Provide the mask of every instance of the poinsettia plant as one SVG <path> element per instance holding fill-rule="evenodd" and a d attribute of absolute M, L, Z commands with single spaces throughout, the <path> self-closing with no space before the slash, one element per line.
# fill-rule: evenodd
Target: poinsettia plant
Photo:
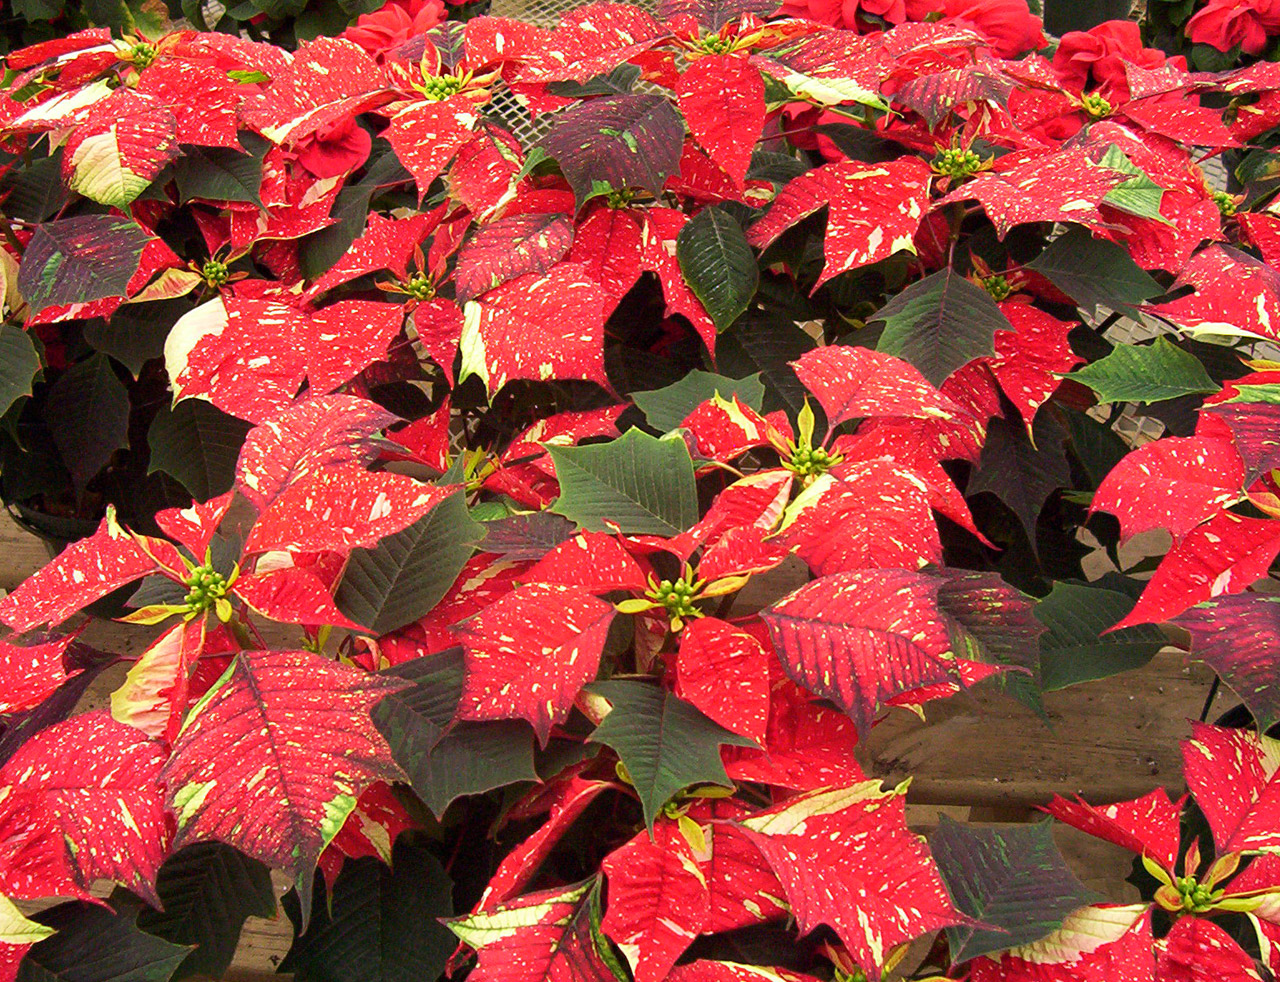
<path fill-rule="evenodd" d="M 180 31 L 150 43 L 88 30 L 13 53 L 4 111 L 5 437 L 22 447 L 24 415 L 65 422 L 47 378 L 89 365 L 128 413 L 111 448 L 182 482 L 192 497 L 141 521 L 108 498 L 100 524 L 0 602 L 4 732 L 0 737 L 0 963 L 8 977 L 60 977 L 91 957 L 100 977 L 221 975 L 246 917 L 276 912 L 269 870 L 287 874 L 296 937 L 284 967 L 303 977 L 716 982 L 923 977 L 1038 979 L 1256 977 L 1276 969 L 1274 742 L 1256 733 L 1201 726 L 1189 735 L 1186 773 L 1199 813 L 1159 791 L 1136 803 L 1047 803 L 1052 814 L 1139 853 L 1148 903 L 1109 905 L 1074 879 L 1042 825 L 1004 831 L 944 824 L 928 843 L 906 827 L 907 789 L 866 777 L 855 748 L 883 716 L 985 684 L 1039 708 L 1042 690 L 1116 673 L 1152 657 L 1172 623 L 1266 729 L 1277 721 L 1276 600 L 1257 589 L 1280 552 L 1275 426 L 1280 240 L 1267 165 L 1241 169 L 1230 189 L 1209 185 L 1198 161 L 1253 145 L 1276 124 L 1278 80 L 1256 68 L 1210 77 L 1156 53 L 1042 56 L 1038 22 L 1009 36 L 967 4 L 912 18 L 892 7 L 838 28 L 767 4 L 670 0 L 657 12 L 596 2 L 548 29 L 485 16 L 437 26 L 384 47 L 357 33 L 285 49 L 227 34 Z M 96 652 L 77 639 L 87 605 L 127 588 L 141 655 Z M 1141 415 L 1163 436 L 1131 448 L 1113 426 Z M 1118 548 L 1139 535 L 1165 543 L 1133 569 Z M 1090 583 L 1081 560 L 1097 547 L 1116 567 Z M 89 687 L 111 692 L 105 708 L 74 712 Z M 1179 848 L 1180 815 L 1211 829 Z M 73 410 L 97 422 L 103 400 Z"/>

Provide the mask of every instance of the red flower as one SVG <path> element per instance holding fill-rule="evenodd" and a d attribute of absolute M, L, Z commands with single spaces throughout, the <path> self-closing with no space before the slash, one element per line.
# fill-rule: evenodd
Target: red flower
<path fill-rule="evenodd" d="M 297 158 L 302 167 L 317 178 L 333 178 L 348 173 L 361 165 L 367 160 L 371 150 L 372 140 L 368 132 L 357 124 L 354 117 L 347 117 L 318 130 L 296 145 Z"/>
<path fill-rule="evenodd" d="M 1167 64 L 1164 52 L 1142 46 L 1138 25 L 1133 21 L 1113 20 L 1096 26 L 1088 31 L 1072 31 L 1063 36 L 1053 60 L 1054 69 L 1066 85 L 1082 90 L 1097 86 L 1112 103 L 1129 101 L 1129 89 L 1124 67 L 1127 62 L 1146 69 L 1157 69 Z M 1186 70 L 1185 58 L 1179 57 L 1167 60 L 1170 64 Z"/>
<path fill-rule="evenodd" d="M 1245 54 L 1257 55 L 1267 46 L 1268 35 L 1280 32 L 1280 0 L 1211 0 L 1187 22 L 1187 34 L 1193 42 L 1207 44 L 1225 53 L 1238 45 Z"/>
<path fill-rule="evenodd" d="M 786 0 L 778 13 L 788 16 L 797 17 L 842 28 L 854 30 L 867 26 L 865 15 L 874 16 L 891 25 L 925 20 L 930 14 L 941 10 L 941 0 Z"/>
<path fill-rule="evenodd" d="M 442 0 L 392 0 L 372 13 L 361 15 L 355 24 L 340 35 L 358 45 L 381 62 L 386 53 L 407 41 L 424 33 L 446 19 L 446 8 Z"/>
<path fill-rule="evenodd" d="M 1032 15 L 1025 0 L 945 0 L 944 9 L 945 18 L 964 24 L 984 34 L 997 54 L 1002 57 L 1011 58 L 1047 44 L 1040 18 Z"/>

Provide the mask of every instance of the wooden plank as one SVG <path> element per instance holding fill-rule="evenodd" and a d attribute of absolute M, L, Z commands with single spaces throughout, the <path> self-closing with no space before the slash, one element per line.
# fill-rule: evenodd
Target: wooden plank
<path fill-rule="evenodd" d="M 1190 734 L 1187 720 L 1198 717 L 1213 677 L 1204 665 L 1185 666 L 1183 653 L 1167 648 L 1142 669 L 1044 695 L 1048 722 L 996 690 L 977 691 L 925 705 L 925 722 L 906 710 L 894 710 L 870 734 L 862 751 L 867 774 L 895 782 L 912 777 L 909 800 L 922 803 L 1006 806 L 1029 806 L 1044 802 L 1053 794 L 1081 794 L 1098 803 L 1131 799 L 1162 785 L 1179 794 L 1184 789 L 1179 742 Z"/>
<path fill-rule="evenodd" d="M 7 510 L 0 508 L 0 590 L 12 590 L 28 576 L 48 562 L 49 556 L 44 543 L 35 536 L 16 525 Z"/>

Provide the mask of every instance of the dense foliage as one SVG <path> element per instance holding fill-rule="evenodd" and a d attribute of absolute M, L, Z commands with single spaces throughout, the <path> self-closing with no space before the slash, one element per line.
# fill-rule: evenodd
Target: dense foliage
<path fill-rule="evenodd" d="M 573 11 L 555 31 L 482 16 L 401 38 L 369 31 L 284 49 L 222 33 L 181 32 L 150 42 L 88 30 L 11 54 L 5 133 L 0 370 L 5 496 L 51 512 L 106 513 L 97 528 L 0 602 L 0 713 L 0 977 L 156 979 L 226 971 L 244 918 L 275 911 L 268 868 L 295 878 L 285 905 L 299 930 L 285 966 L 303 978 L 768 982 L 943 975 L 980 981 L 1257 979 L 1280 969 L 1279 744 L 1259 733 L 1280 719 L 1277 598 L 1251 590 L 1280 554 L 1279 363 L 1264 359 L 1280 336 L 1280 221 L 1266 136 L 1280 120 L 1280 72 L 1271 64 L 1196 76 L 1115 24 L 1065 39 L 1049 60 L 1035 21 L 988 23 L 973 3 L 871 34 L 771 12 L 770 4 L 668 0 L 658 15 L 603 2 Z M 1257 729 L 1195 725 L 1184 747 L 1190 799 L 1045 803 L 1054 817 L 1135 852 L 1144 904 L 1109 904 L 1074 879 L 1043 825 L 1003 830 L 945 822 L 927 843 L 904 824 L 906 790 L 866 778 L 854 749 L 881 717 L 983 683 L 1039 708 L 1042 691 L 1139 666 L 1162 646 L 1167 621 L 1243 700 Z M 153 640 L 139 657 L 97 652 L 77 639 L 82 610 L 121 588 L 133 593 L 126 621 Z M 1160 422 L 1163 436 L 1130 449 L 1111 426 L 1125 414 Z M 1124 569 L 1120 544 L 1165 535 L 1159 563 Z M 537 118 L 516 135 L 492 107 L 518 96 Z M 117 673 L 108 708 L 73 712 L 102 673 Z M 1221 153 L 1234 164 L 1230 189 L 1211 186 L 1196 162 Z M 1081 560 L 1096 544 L 1118 568 L 1088 583 Z M 781 598 L 766 585 L 787 569 L 805 582 Z M 9 901 L 66 899 L 30 919 Z M 120 496 L 151 481 L 150 509 Z M 101 879 L 119 884 L 106 905 L 89 888 Z"/>

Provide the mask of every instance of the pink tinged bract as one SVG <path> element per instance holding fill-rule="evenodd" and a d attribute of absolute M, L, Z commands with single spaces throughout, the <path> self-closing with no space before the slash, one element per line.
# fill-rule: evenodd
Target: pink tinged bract
<path fill-rule="evenodd" d="M 778 875 L 801 933 L 807 933 L 824 923 L 833 929 L 870 979 L 878 980 L 887 954 L 896 945 L 937 929 L 965 921 L 955 909 L 925 843 L 906 828 L 904 811 L 905 789 L 883 792 L 876 780 L 802 794 L 740 822 L 745 835 L 756 845 Z"/>
<path fill-rule="evenodd" d="M 475 982 L 616 982 L 615 977 L 597 952 L 591 928 L 591 895 L 598 882 L 594 879 L 573 885 L 557 887 L 511 900 L 492 909 L 462 916 L 444 922 L 464 943 L 478 951 L 478 964 L 468 977 Z"/>
<path fill-rule="evenodd" d="M 397 305 L 366 301 L 344 301 L 311 313 L 269 299 L 218 298 L 187 313 L 175 324 L 165 344 L 165 360 L 177 398 L 205 398 L 223 410 L 257 423 L 290 406 L 304 378 L 309 378 L 313 389 L 322 395 L 344 384 L 383 355 L 403 323 L 403 310 Z"/>
<path fill-rule="evenodd" d="M 1224 510 L 1189 532 L 1162 560 L 1132 611 L 1115 628 L 1169 620 L 1199 603 L 1227 594 L 1238 594 L 1251 584 L 1265 576 L 1280 550 L 1280 521 L 1244 517 Z"/>
<path fill-rule="evenodd" d="M 759 71 L 744 57 L 711 54 L 698 58 L 681 74 L 676 86 L 678 105 L 693 134 L 710 156 L 728 175 L 739 189 L 744 184 L 753 151 L 762 131 L 766 114 L 765 87 Z"/>
<path fill-rule="evenodd" d="M 130 669 L 123 683 L 110 694 L 111 716 L 117 721 L 139 729 L 151 737 L 171 743 L 176 737 L 189 704 L 189 683 L 191 673 L 204 647 L 206 618 L 202 617 L 174 625 L 145 650 Z"/>
<path fill-rule="evenodd" d="M 473 132 L 482 118 L 480 109 L 467 95 L 457 94 L 438 102 L 421 101 L 412 103 L 392 116 L 386 134 L 396 155 L 413 176 L 418 185 L 420 195 L 424 195 L 431 184 L 449 162 L 473 137 Z"/>
<path fill-rule="evenodd" d="M 1138 854 L 1151 856 L 1166 870 L 1173 871 L 1179 847 L 1180 814 L 1185 797 L 1172 802 L 1163 788 L 1159 788 L 1142 797 L 1131 801 L 1094 806 L 1079 798 L 1074 802 L 1056 795 L 1044 809 L 1058 820 L 1106 841 L 1113 843 Z"/>
<path fill-rule="evenodd" d="M 154 878 L 167 852 L 168 836 L 162 791 L 158 781 L 165 755 L 162 746 L 137 729 L 117 722 L 104 710 L 76 716 L 40 731 L 39 739 L 27 741 L 0 769 L 0 891 L 14 900 L 66 895 L 90 900 L 89 887 L 96 878 L 113 879 L 157 905 Z"/>
<path fill-rule="evenodd" d="M 1154 943 L 1151 926 L 1151 907 L 1145 903 L 1125 906 L 1086 906 L 1068 915 L 1060 928 L 1039 941 L 1011 949 L 997 957 L 993 955 L 979 957 L 970 964 L 971 982 L 1127 982 L 1156 982 Z"/>
<path fill-rule="evenodd" d="M 676 967 L 667 977 L 667 982 L 818 982 L 816 977 L 782 968 L 743 964 L 723 961 L 699 960 Z"/>
<path fill-rule="evenodd" d="M 63 178 L 71 189 L 101 203 L 123 208 L 136 199 L 171 160 L 178 156 L 178 127 L 173 113 L 152 98 L 124 87 L 96 105 L 68 138 L 62 160 Z"/>
<path fill-rule="evenodd" d="M 763 745 L 769 710 L 768 661 L 770 655 L 755 637 L 714 616 L 691 620 L 681 633 L 676 665 L 676 694 L 724 727 Z"/>
<path fill-rule="evenodd" d="M 909 417 L 927 420 L 968 419 L 968 414 L 940 392 L 912 365 L 889 354 L 846 345 L 832 345 L 812 350 L 790 365 L 824 410 L 831 428 L 853 418 Z"/>
<path fill-rule="evenodd" d="M 162 532 L 185 547 L 198 562 L 203 561 L 206 551 L 233 500 L 233 492 L 229 491 L 206 502 L 197 502 L 185 508 L 166 509 L 156 514 L 155 519 Z M 181 572 L 182 566 L 171 566 L 175 572 Z M 147 539 L 149 549 L 155 540 Z"/>
<path fill-rule="evenodd" d="M 471 720 L 522 718 L 532 724 L 542 744 L 546 744 L 552 726 L 565 720 L 581 687 L 595 678 L 604 641 L 616 610 L 580 588 L 533 583 L 518 588 L 455 629 L 466 653 L 466 678 L 458 709 L 458 719 Z"/>
<path fill-rule="evenodd" d="M 438 224 L 443 216 L 444 205 L 429 213 L 416 215 L 401 219 L 386 218 L 373 211 L 369 214 L 365 231 L 354 240 L 344 255 L 311 285 L 306 294 L 308 299 L 367 273 L 386 269 L 402 279 L 405 275 L 415 250 L 423 240 Z"/>
<path fill-rule="evenodd" d="M 480 226 L 467 244 L 460 250 L 454 276 L 459 304 L 474 299 L 505 282 L 527 273 L 546 273 L 563 257 L 574 241 L 574 226 L 569 217 L 561 213 L 541 214 L 534 213 L 511 216 Z"/>
<path fill-rule="evenodd" d="M 685 949 L 703 929 L 710 914 L 710 901 L 706 881 L 690 846 L 674 822 L 665 818 L 655 827 L 653 840 L 644 830 L 607 856 L 601 865 L 608 881 L 607 908 L 600 929 L 620 947 L 633 971 L 635 982 L 662 982 Z"/>
<path fill-rule="evenodd" d="M 285 550 L 298 552 L 345 551 L 358 547 L 368 547 L 414 523 L 455 490 L 457 486 L 432 486 L 396 473 L 374 473 L 353 466 L 320 470 L 288 486 L 258 518 L 245 544 L 246 553 Z"/>
<path fill-rule="evenodd" d="M 1256 970 L 1252 957 L 1218 925 L 1206 919 L 1195 917 L 1184 917 L 1178 919 L 1165 937 L 1158 942 L 1158 977 L 1161 982 L 1262 982 L 1262 977 Z"/>
<path fill-rule="evenodd" d="M 66 672 L 63 656 L 74 641 L 76 632 L 35 641 L 28 644 L 16 644 L 0 640 L 0 714 L 21 712 L 39 705 L 65 681 L 80 671 Z"/>
<path fill-rule="evenodd" d="M 872 460 L 841 469 L 841 477 L 828 474 L 819 477 L 791 503 L 775 538 L 802 558 L 818 577 L 858 569 L 900 568 L 917 569 L 943 561 L 939 534 L 930 509 L 931 503 L 927 485 L 917 476 L 884 460 Z"/>
<path fill-rule="evenodd" d="M 479 375 L 492 395 L 507 382 L 514 379 L 591 381 L 608 388 L 603 359 L 604 323 L 611 307 L 607 292 L 579 265 L 561 263 L 545 274 L 529 273 L 505 283 L 466 305 L 460 348 L 462 353 L 461 379 L 473 374 Z"/>
<path fill-rule="evenodd" d="M 555 792 L 555 797 L 544 823 L 522 843 L 504 857 L 485 889 L 475 911 L 490 910 L 509 899 L 529 884 L 537 872 L 538 868 L 569 829 L 602 791 L 618 787 L 611 782 L 582 779 L 576 775 Z"/>
<path fill-rule="evenodd" d="M 383 69 L 355 43 L 341 38 L 321 37 L 300 46 L 284 68 L 275 72 L 265 92 L 242 107 L 241 116 L 276 144 L 289 144 L 374 106 L 388 97 L 387 80 Z"/>
<path fill-rule="evenodd" d="M 587 531 L 557 545 L 522 577 L 526 582 L 574 587 L 579 587 L 591 593 L 603 593 L 615 590 L 644 591 L 647 587 L 646 575 L 617 537 L 604 533 Z"/>
<path fill-rule="evenodd" d="M 1012 166 L 1007 165 L 1001 170 L 982 173 L 938 201 L 935 207 L 967 200 L 979 200 L 1002 240 L 1015 225 L 1046 221 L 1086 224 L 1099 222 L 1098 207 L 1109 193 L 1127 178 L 1118 172 L 1094 165 L 1083 150 L 1076 148 L 1048 155 L 1040 151 L 1009 155 Z"/>
<path fill-rule="evenodd" d="M 935 684 L 960 681 L 950 636 L 937 602 L 940 579 L 901 569 L 874 569 L 839 573 L 815 581 L 791 593 L 761 613 L 786 671 L 796 682 L 822 698 L 829 699 L 852 718 L 862 734 L 870 727 L 877 708 L 899 694 Z"/>
<path fill-rule="evenodd" d="M 1191 739 L 1183 742 L 1184 773 L 1189 787 L 1210 825 L 1218 855 L 1231 852 L 1280 851 L 1280 782 L 1275 774 L 1280 764 L 1280 741 L 1245 730 L 1226 729 L 1193 722 Z"/>
<path fill-rule="evenodd" d="M 115 519 L 114 510 L 110 510 L 93 535 L 72 544 L 0 601 L 0 620 L 20 633 L 44 623 L 58 624 L 90 603 L 117 588 L 157 570 L 157 563 Z"/>
<path fill-rule="evenodd" d="M 369 714 L 380 699 L 402 686 L 400 682 L 348 668 L 306 651 L 243 651 L 189 714 L 161 775 L 177 825 L 175 847 L 208 840 L 225 842 L 270 865 L 291 871 L 308 909 L 312 873 L 322 849 L 334 838 L 364 790 L 376 781 L 405 779 Z"/>
<path fill-rule="evenodd" d="M 1169 437 L 1142 446 L 1125 456 L 1103 480 L 1093 498 L 1091 511 L 1107 511 L 1120 519 L 1122 542 L 1137 534 L 1154 529 L 1167 529 L 1176 540 L 1183 537 L 1202 522 L 1243 497 L 1244 464 L 1234 446 L 1228 441 L 1202 436 Z"/>
<path fill-rule="evenodd" d="M 345 617 L 335 606 L 332 595 L 319 576 L 307 568 L 294 566 L 275 569 L 241 576 L 233 586 L 234 593 L 256 612 L 271 620 L 310 627 L 329 625 L 363 632 L 368 630 Z"/>
<path fill-rule="evenodd" d="M 1193 286 L 1196 293 L 1165 304 L 1150 307 L 1151 312 L 1167 319 L 1192 335 L 1220 335 L 1249 338 L 1280 339 L 1280 272 L 1246 254 L 1224 246 L 1211 245 L 1193 257 L 1176 282 L 1174 287 Z"/>
<path fill-rule="evenodd" d="M 825 264 L 816 286 L 845 271 L 878 262 L 901 250 L 915 252 L 914 237 L 929 202 L 930 168 L 918 157 L 906 157 L 886 163 L 870 164 L 846 160 L 822 165 L 793 179 L 780 192 L 766 215 L 749 229 L 748 240 L 759 248 L 766 248 L 788 228 L 825 206 L 830 208 L 823 245 Z"/>
<path fill-rule="evenodd" d="M 241 449 L 237 465 L 236 488 L 258 508 L 265 508 L 289 486 L 314 473 L 371 461 L 377 452 L 378 434 L 397 419 L 379 405 L 353 396 L 331 395 L 313 397 L 295 404 L 250 430 Z"/>

